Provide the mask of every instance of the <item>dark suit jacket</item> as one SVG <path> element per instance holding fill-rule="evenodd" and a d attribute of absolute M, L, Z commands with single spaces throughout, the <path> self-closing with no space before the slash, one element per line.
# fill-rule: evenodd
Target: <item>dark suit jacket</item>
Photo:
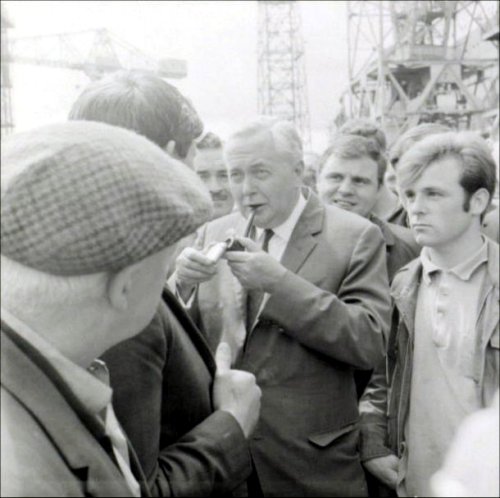
<path fill-rule="evenodd" d="M 164 297 L 152 322 L 141 334 L 119 344 L 105 353 L 102 358 L 108 366 L 113 390 L 113 404 L 118 418 L 136 450 L 154 495 L 159 496 L 203 496 L 227 494 L 249 476 L 251 468 L 248 444 L 237 421 L 227 412 L 213 410 L 211 394 L 215 365 L 213 357 L 204 338 L 169 291 L 164 291 Z"/>
<path fill-rule="evenodd" d="M 2 324 L 1 341 L 1 427 L 2 431 L 1 496 L 88 496 L 101 497 L 118 496 L 123 497 L 132 495 L 114 459 L 109 438 L 105 434 L 104 424 L 87 411 L 78 401 L 47 361 L 31 346 L 8 327 Z M 142 497 L 150 495 L 135 455 L 131 452 L 130 457 L 132 470 L 141 485 Z"/>
<path fill-rule="evenodd" d="M 367 220 L 333 206 L 323 206 L 314 194 L 310 194 L 305 208 L 293 232 L 282 259 L 282 264 L 289 270 L 265 305 L 259 319 L 247 336 L 245 348 L 235 367 L 253 372 L 262 391 L 262 407 L 260 420 L 251 442 L 251 449 L 265 496 L 360 496 L 367 492 L 358 454 L 358 409 L 353 374 L 353 368 L 371 368 L 382 359 L 384 346 L 383 333 L 388 329 L 389 299 L 384 242 L 379 229 Z M 221 280 L 213 279 L 198 286 L 192 311 L 199 319 L 214 348 L 222 327 L 217 283 Z M 246 222 L 238 212 L 208 223 L 202 233 L 205 244 L 224 239 L 231 228 L 241 233 Z"/>

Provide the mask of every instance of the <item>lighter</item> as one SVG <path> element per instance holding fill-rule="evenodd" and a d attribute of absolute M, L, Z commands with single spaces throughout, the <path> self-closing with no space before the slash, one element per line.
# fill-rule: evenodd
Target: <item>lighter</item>
<path fill-rule="evenodd" d="M 232 236 L 223 241 L 216 243 L 210 247 L 205 255 L 209 259 L 215 263 L 221 258 L 226 251 L 244 251 L 245 247 L 238 241 Z M 243 237 L 248 237 L 250 234 L 253 225 L 253 221 L 255 216 L 255 211 L 252 210 L 247 223 Z"/>

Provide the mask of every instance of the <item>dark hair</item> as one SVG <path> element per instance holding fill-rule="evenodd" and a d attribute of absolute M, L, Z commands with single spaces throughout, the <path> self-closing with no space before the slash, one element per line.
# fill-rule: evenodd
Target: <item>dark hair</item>
<path fill-rule="evenodd" d="M 318 172 L 320 173 L 327 161 L 332 156 L 342 159 L 354 159 L 367 157 L 373 160 L 377 166 L 377 178 L 379 187 L 382 184 L 386 168 L 386 163 L 382 153 L 376 145 L 373 140 L 357 135 L 341 134 L 337 134 L 333 139 L 330 146 L 328 147 L 319 160 L 318 165 Z"/>
<path fill-rule="evenodd" d="M 220 149 L 223 145 L 221 139 L 217 135 L 212 132 L 207 132 L 200 140 L 196 142 L 196 146 L 198 150 L 215 149 Z"/>
<path fill-rule="evenodd" d="M 495 189 L 496 179 L 496 166 L 491 152 L 487 144 L 482 138 L 471 132 L 450 132 L 434 135 L 430 135 L 412 146 L 410 150 L 401 157 L 398 169 L 398 175 L 402 186 L 408 185 L 416 181 L 431 164 L 446 157 L 453 157 L 457 159 L 462 167 L 462 171 L 459 182 L 466 194 L 463 207 L 466 212 L 470 209 L 470 199 L 475 192 L 482 188 L 486 189 L 490 196 L 490 202 Z M 482 220 L 487 209 L 480 215 Z"/>
<path fill-rule="evenodd" d="M 389 159 L 394 169 L 395 169 L 402 155 L 414 144 L 418 142 L 427 136 L 442 133 L 450 132 L 451 128 L 439 123 L 423 123 L 409 129 L 400 135 L 390 150 Z"/>
<path fill-rule="evenodd" d="M 99 121 L 129 129 L 148 138 L 163 149 L 170 140 L 175 141 L 175 149 L 180 158 L 185 158 L 193 140 L 203 132 L 203 125 L 194 107 L 176 88 L 152 73 L 137 71 L 118 71 L 90 84 L 82 93 L 73 105 L 69 115 L 69 120 L 86 120 Z"/>

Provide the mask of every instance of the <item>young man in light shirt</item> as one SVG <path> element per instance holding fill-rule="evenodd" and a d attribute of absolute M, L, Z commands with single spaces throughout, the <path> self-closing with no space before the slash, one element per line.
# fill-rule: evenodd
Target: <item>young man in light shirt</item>
<path fill-rule="evenodd" d="M 361 401 L 362 423 L 361 455 L 366 469 L 402 496 L 429 496 L 429 479 L 442 464 L 444 456 L 460 423 L 467 415 L 490 404 L 498 387 L 499 361 L 498 295 L 499 291 L 499 245 L 481 234 L 481 222 L 490 202 L 495 186 L 495 164 L 485 141 L 472 134 L 446 133 L 425 138 L 402 156 L 398 164 L 399 187 L 408 210 L 411 227 L 418 243 L 423 246 L 421 257 L 402 269 L 393 281 L 391 294 L 394 300 L 394 313 L 387 354 L 387 384 L 384 375 L 374 376 Z"/>

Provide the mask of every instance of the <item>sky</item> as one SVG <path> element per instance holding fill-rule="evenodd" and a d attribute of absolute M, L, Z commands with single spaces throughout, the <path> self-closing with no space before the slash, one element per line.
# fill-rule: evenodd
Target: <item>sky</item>
<path fill-rule="evenodd" d="M 223 139 L 236 128 L 257 115 L 257 9 L 257 1 L 227 1 L 10 1 L 2 2 L 15 26 L 10 32 L 11 37 L 25 37 L 46 34 L 66 33 L 103 27 L 155 59 L 168 57 L 186 59 L 188 67 L 188 75 L 185 79 L 169 80 L 191 99 L 205 124 L 205 129 L 219 134 Z M 301 15 L 305 52 L 307 87 L 312 136 L 312 150 L 320 154 L 327 145 L 327 128 L 337 109 L 339 98 L 347 82 L 347 39 L 346 1 L 298 1 L 298 7 Z M 83 73 L 68 70 L 21 64 L 12 64 L 14 122 L 18 132 L 42 124 L 64 120 L 73 102 L 89 81 Z"/>

